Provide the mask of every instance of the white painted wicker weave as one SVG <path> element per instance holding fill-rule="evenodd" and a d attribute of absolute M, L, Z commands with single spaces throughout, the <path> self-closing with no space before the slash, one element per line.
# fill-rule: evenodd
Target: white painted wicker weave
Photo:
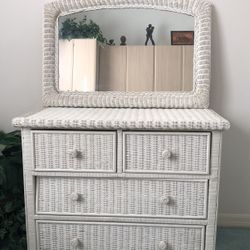
<path fill-rule="evenodd" d="M 140 132 L 125 132 L 123 140 L 124 158 L 124 162 L 123 166 L 125 172 L 136 172 L 145 173 L 149 172 L 154 173 L 154 172 L 169 173 L 204 174 L 209 173 L 210 143 L 210 133 L 188 133 Z"/>
<path fill-rule="evenodd" d="M 60 131 L 35 131 L 33 134 L 34 156 L 35 168 L 39 170 L 69 170 L 109 172 L 116 172 L 116 132 L 110 132 L 103 133 L 97 132 L 80 132 L 74 131 L 70 132 Z"/>
<path fill-rule="evenodd" d="M 137 130 L 139 129 L 148 130 L 224 130 L 229 129 L 230 123 L 212 110 L 208 109 L 140 109 L 98 108 L 47 108 L 35 114 L 28 114 L 24 116 L 13 119 L 13 125 L 17 127 L 22 127 L 46 129 L 52 128 L 55 129 L 99 129 L 132 129 Z"/>
<path fill-rule="evenodd" d="M 39 177 L 37 181 L 37 214 L 72 214 L 112 216 L 139 216 L 144 217 L 197 218 L 206 218 L 207 212 L 207 180 L 184 180 L 132 179 L 93 178 L 71 178 Z"/>
<path fill-rule="evenodd" d="M 230 127 L 228 122 L 210 110 L 172 110 L 166 113 L 162 110 L 130 110 L 112 111 L 101 109 L 108 116 L 106 120 L 102 120 L 103 116 L 100 109 L 73 109 L 51 108 L 32 115 L 15 119 L 17 125 L 22 127 L 26 216 L 28 243 L 28 250 L 43 249 L 53 250 L 72 249 L 81 249 L 96 250 L 101 249 L 146 250 L 170 249 L 187 250 L 215 250 L 220 166 L 221 138 L 221 131 L 215 131 L 210 128 L 223 129 Z M 191 161 L 206 165 L 209 157 L 209 171 L 202 174 L 179 172 L 175 165 L 168 165 L 169 170 L 173 167 L 172 172 L 132 173 L 124 172 L 124 135 L 143 133 L 133 130 L 139 123 L 141 127 L 149 124 L 162 132 L 154 131 L 144 131 L 145 136 L 154 132 L 156 136 L 175 138 L 183 138 L 168 145 L 180 148 L 180 157 L 183 157 L 181 166 L 192 166 Z M 108 146 L 110 149 L 91 149 L 98 152 L 111 152 L 114 144 L 116 145 L 116 160 L 114 172 L 96 172 L 91 169 L 73 170 L 75 169 L 39 169 L 33 155 L 34 147 L 39 154 L 46 146 L 54 152 L 51 156 L 57 164 L 62 153 L 58 154 L 67 143 L 58 143 L 56 137 L 52 140 L 46 140 L 43 146 L 33 145 L 42 142 L 34 141 L 34 135 L 40 134 L 52 137 L 57 134 L 77 141 L 86 140 L 86 134 L 97 134 L 100 139 L 100 145 Z M 149 152 L 148 147 L 154 149 L 156 144 L 150 142 L 140 146 L 139 140 L 134 140 L 132 144 L 128 144 L 137 154 L 143 156 L 143 152 Z M 200 131 L 179 131 L 183 125 L 181 119 L 185 119 L 186 123 Z M 160 126 L 165 118 L 168 123 L 168 133 Z M 123 115 L 130 120 L 125 124 L 116 120 Z M 157 169 L 153 155 L 149 155 L 146 161 L 151 161 L 153 167 Z M 105 126 L 106 130 L 92 131 L 85 131 L 100 126 Z M 117 126 L 123 126 L 133 131 L 115 130 Z M 188 134 L 189 141 L 185 141 L 184 134 Z M 209 128 L 211 132 L 199 128 L 203 127 Z M 194 153 L 187 153 L 191 146 Z M 44 152 L 44 158 L 51 154 Z M 109 123 L 112 116 L 114 121 Z M 186 144 L 190 146 L 185 150 Z M 66 166 L 64 160 L 61 164 Z M 170 123 L 175 125 L 170 128 Z M 128 116 L 131 111 L 132 117 Z M 197 161 L 197 157 L 202 159 Z M 85 130 L 81 131 L 83 126 Z M 169 121 L 166 116 L 170 117 Z"/>
<path fill-rule="evenodd" d="M 158 108 L 207 108 L 209 104 L 210 73 L 211 41 L 211 6 L 209 2 L 201 0 L 105 0 L 60 0 L 45 5 L 44 14 L 44 31 L 43 54 L 43 106 L 50 106 L 73 107 L 126 107 L 149 108 L 155 107 Z M 60 15 L 64 15 L 75 12 L 99 9 L 105 8 L 149 8 L 187 14 L 193 16 L 195 21 L 194 62 L 194 86 L 193 91 L 187 92 L 94 92 L 90 93 L 72 92 L 61 92 L 57 90 L 58 80 L 58 31 L 57 20 Z"/>
<path fill-rule="evenodd" d="M 38 231 L 39 241 L 37 249 L 72 249 L 101 250 L 116 250 L 120 249 L 125 250 L 168 250 L 203 250 L 204 227 L 195 226 L 173 226 L 138 224 L 126 224 L 104 223 L 77 223 L 67 222 L 63 223 L 54 222 L 38 221 Z M 72 244 L 77 247 L 73 249 Z M 159 246 L 164 246 L 164 248 L 159 248 Z"/>

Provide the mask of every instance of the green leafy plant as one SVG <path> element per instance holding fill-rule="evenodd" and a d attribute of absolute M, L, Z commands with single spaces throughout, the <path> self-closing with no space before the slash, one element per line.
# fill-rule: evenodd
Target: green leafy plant
<path fill-rule="evenodd" d="M 75 18 L 69 18 L 65 20 L 62 24 L 62 28 L 60 30 L 59 34 L 59 38 L 64 39 L 68 39 L 68 40 L 80 38 L 93 38 L 97 39 L 98 42 L 102 44 L 106 44 L 108 40 L 104 37 L 100 28 L 96 23 L 91 20 L 87 20 L 87 19 L 86 15 L 81 21 L 77 22 Z"/>
<path fill-rule="evenodd" d="M 23 182 L 22 163 L 21 140 L 20 132 L 17 131 L 6 134 L 0 131 L 0 242 L 6 242 L 8 249 L 19 250 L 26 249 L 26 237 L 25 218 L 24 205 Z"/>

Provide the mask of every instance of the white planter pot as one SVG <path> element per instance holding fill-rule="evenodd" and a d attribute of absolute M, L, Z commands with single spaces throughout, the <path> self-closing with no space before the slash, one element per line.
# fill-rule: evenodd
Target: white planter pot
<path fill-rule="evenodd" d="M 96 90 L 97 68 L 97 39 L 78 39 L 66 40 L 62 39 L 64 40 L 59 40 L 59 91 L 75 91 L 90 92 Z"/>

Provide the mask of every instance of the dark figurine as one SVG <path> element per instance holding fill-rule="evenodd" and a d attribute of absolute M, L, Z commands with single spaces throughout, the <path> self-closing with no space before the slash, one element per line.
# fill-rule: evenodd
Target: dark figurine
<path fill-rule="evenodd" d="M 154 26 L 151 25 L 153 24 L 149 24 L 147 28 L 146 29 L 146 40 L 145 45 L 147 45 L 149 40 L 152 42 L 152 45 L 155 45 L 155 43 L 153 39 L 153 36 Z"/>
<path fill-rule="evenodd" d="M 121 41 L 120 45 L 122 46 L 126 46 L 126 40 L 127 40 L 125 36 L 124 35 L 120 37 L 120 41 Z"/>
<path fill-rule="evenodd" d="M 108 43 L 107 44 L 111 46 L 115 46 L 114 39 L 110 39 Z"/>

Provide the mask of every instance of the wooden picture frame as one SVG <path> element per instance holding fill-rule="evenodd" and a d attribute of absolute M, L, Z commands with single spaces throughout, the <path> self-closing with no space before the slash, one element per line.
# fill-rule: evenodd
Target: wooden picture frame
<path fill-rule="evenodd" d="M 171 45 L 194 45 L 194 31 L 171 31 Z"/>

